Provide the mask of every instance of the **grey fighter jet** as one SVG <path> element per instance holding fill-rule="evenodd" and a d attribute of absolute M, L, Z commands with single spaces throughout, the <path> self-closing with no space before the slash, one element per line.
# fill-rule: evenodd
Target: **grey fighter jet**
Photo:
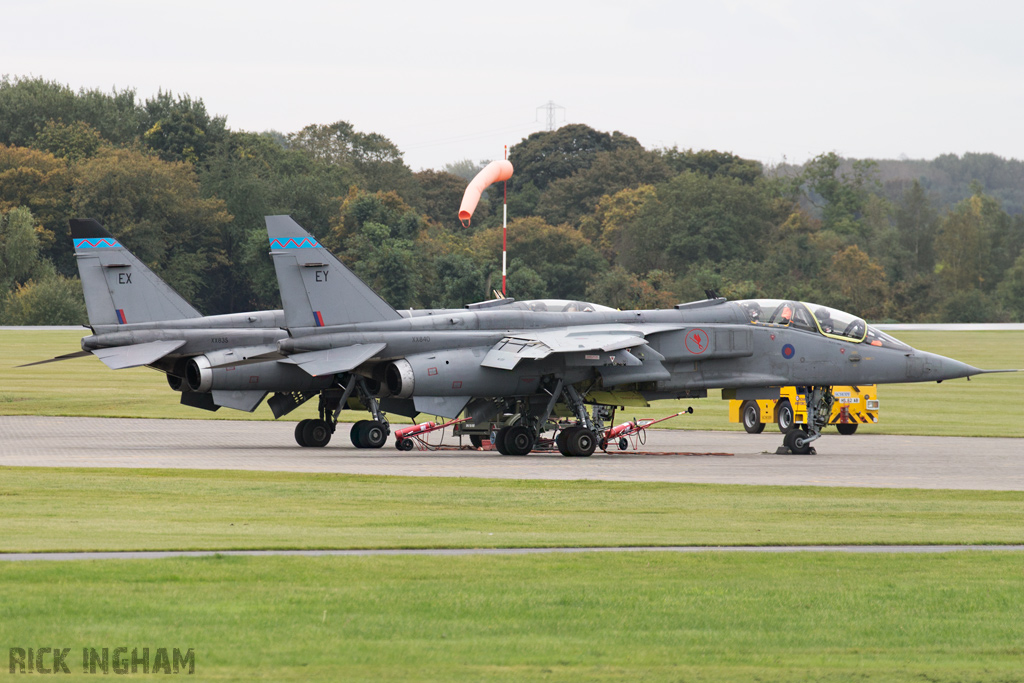
<path fill-rule="evenodd" d="M 940 381 L 988 372 L 952 359 L 916 350 L 847 313 L 805 302 L 781 300 L 728 301 L 718 297 L 677 305 L 674 309 L 621 311 L 579 302 L 490 302 L 461 309 L 397 312 L 288 216 L 269 216 L 266 221 L 289 337 L 277 343 L 278 362 L 298 367 L 313 380 L 328 378 L 331 387 L 321 390 L 321 409 L 314 441 L 296 436 L 301 446 L 326 445 L 341 410 L 357 392 L 373 419 L 356 423 L 351 433 L 354 445 L 379 448 L 389 433 L 385 412 L 456 417 L 464 411 L 478 423 L 512 413 L 494 440 L 500 452 L 514 455 L 529 453 L 558 405 L 574 415 L 578 424 L 557 434 L 558 449 L 566 456 L 588 456 L 593 452 L 604 428 L 601 408 L 657 399 L 704 397 L 709 389 L 723 389 L 723 398 L 755 399 L 779 397 L 779 387 L 795 385 L 807 388 L 808 428 L 787 433 L 784 445 L 794 453 L 808 453 L 830 415 L 833 385 Z"/>

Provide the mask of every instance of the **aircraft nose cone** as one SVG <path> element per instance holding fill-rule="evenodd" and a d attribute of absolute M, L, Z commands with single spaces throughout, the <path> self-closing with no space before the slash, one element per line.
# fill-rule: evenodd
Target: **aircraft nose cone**
<path fill-rule="evenodd" d="M 931 353 L 916 351 L 908 357 L 907 373 L 909 381 L 939 381 L 967 377 L 974 375 L 981 374 L 981 370 L 975 367 L 957 360 Z"/>

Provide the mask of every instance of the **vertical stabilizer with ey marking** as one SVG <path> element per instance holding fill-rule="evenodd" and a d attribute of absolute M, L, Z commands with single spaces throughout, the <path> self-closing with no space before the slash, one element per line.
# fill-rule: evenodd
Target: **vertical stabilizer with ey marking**
<path fill-rule="evenodd" d="M 124 247 L 95 219 L 70 219 L 70 227 L 90 325 L 114 325 L 201 317 L 200 313 Z"/>
<path fill-rule="evenodd" d="M 289 216 L 266 216 L 266 220 L 271 252 L 277 274 L 287 328 L 316 327 L 400 319 L 401 315 L 353 273 Z"/>

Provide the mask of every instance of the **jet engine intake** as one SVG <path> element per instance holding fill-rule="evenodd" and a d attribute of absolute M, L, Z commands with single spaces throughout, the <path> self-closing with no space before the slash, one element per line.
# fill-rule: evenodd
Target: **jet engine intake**
<path fill-rule="evenodd" d="M 194 392 L 203 393 L 210 391 L 213 384 L 213 372 L 209 359 L 205 356 L 196 356 L 188 361 L 186 368 L 186 381 L 189 389 Z"/>
<path fill-rule="evenodd" d="M 168 384 L 172 390 L 177 391 L 182 391 L 185 381 L 182 377 L 167 372 L 166 377 Z"/>
<path fill-rule="evenodd" d="M 391 363 L 387 368 L 385 372 L 385 383 L 392 397 L 399 398 L 408 398 L 412 396 L 415 386 L 415 375 L 412 364 L 407 359 L 401 359 Z"/>

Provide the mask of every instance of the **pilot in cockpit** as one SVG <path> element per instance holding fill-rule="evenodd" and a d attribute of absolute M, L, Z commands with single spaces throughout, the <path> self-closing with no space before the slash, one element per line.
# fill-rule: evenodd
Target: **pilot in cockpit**
<path fill-rule="evenodd" d="M 753 300 L 742 304 L 748 315 L 750 322 L 756 324 L 760 322 L 762 310 L 759 304 Z"/>
<path fill-rule="evenodd" d="M 826 308 L 822 307 L 815 310 L 815 316 L 823 333 L 828 334 L 832 334 L 834 331 L 834 325 L 829 310 Z"/>

